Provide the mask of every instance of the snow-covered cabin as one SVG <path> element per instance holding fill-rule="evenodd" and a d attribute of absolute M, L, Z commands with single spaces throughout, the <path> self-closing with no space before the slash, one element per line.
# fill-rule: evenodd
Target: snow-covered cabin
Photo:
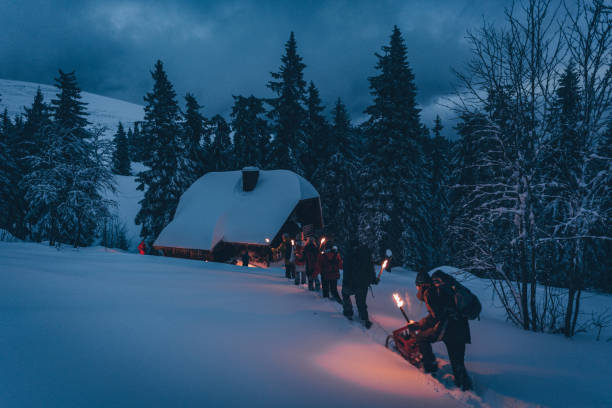
<path fill-rule="evenodd" d="M 284 232 L 295 233 L 297 227 L 318 230 L 323 228 L 320 198 L 319 194 L 310 182 L 297 174 L 287 170 L 271 170 L 265 171 L 250 167 L 239 171 L 217 172 L 207 173 L 191 185 L 181 197 L 173 220 L 161 232 L 154 244 L 154 248 L 163 251 L 164 255 L 200 259 L 227 260 L 227 248 L 258 248 L 265 250 L 269 247 L 278 245 Z"/>

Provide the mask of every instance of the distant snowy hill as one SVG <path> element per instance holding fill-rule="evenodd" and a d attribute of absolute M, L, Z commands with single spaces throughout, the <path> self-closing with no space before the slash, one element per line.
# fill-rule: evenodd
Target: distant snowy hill
<path fill-rule="evenodd" d="M 115 132 L 118 122 L 121 121 L 126 127 L 132 127 L 134 122 L 143 120 L 144 114 L 144 110 L 143 106 L 86 92 L 82 92 L 83 101 L 88 104 L 87 108 L 89 115 L 89 120 L 93 125 L 107 127 L 105 134 L 110 136 Z M 24 106 L 29 107 L 32 103 L 39 86 L 43 94 L 45 102 L 49 103 L 52 99 L 56 98 L 57 88 L 51 85 L 40 84 L 28 82 L 0 79 L 0 112 L 6 108 L 11 117 L 24 112 Z"/>
<path fill-rule="evenodd" d="M 144 110 L 143 106 L 82 91 L 83 102 L 87 103 L 88 119 L 93 126 L 106 127 L 105 135 L 111 137 L 115 133 L 118 122 L 122 122 L 126 127 L 132 127 L 135 121 L 142 121 L 144 116 Z M 125 176 L 116 176 L 116 194 L 108 194 L 107 197 L 116 201 L 117 206 L 111 210 L 125 226 L 130 251 L 135 251 L 140 240 L 139 236 L 140 228 L 134 224 L 134 219 L 140 207 L 138 203 L 144 194 L 136 189 L 135 177 Z M 43 94 L 45 102 L 49 104 L 52 99 L 56 98 L 57 88 L 51 85 L 40 84 L 28 82 L 0 79 L 0 113 L 6 109 L 11 117 L 24 113 L 24 107 L 30 107 L 39 86 Z M 132 174 L 143 170 L 142 165 L 138 163 L 132 163 Z"/>

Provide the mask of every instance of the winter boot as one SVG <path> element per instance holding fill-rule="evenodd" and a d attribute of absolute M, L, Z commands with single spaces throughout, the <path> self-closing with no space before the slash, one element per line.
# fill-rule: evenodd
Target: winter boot
<path fill-rule="evenodd" d="M 462 391 L 468 391 L 472 389 L 472 383 L 470 378 L 465 368 L 462 368 L 462 369 L 460 373 L 460 377 L 461 387 Z"/>
<path fill-rule="evenodd" d="M 364 327 L 365 325 L 366 329 L 370 329 L 372 325 L 372 322 L 368 320 L 365 320 L 364 323 Z"/>

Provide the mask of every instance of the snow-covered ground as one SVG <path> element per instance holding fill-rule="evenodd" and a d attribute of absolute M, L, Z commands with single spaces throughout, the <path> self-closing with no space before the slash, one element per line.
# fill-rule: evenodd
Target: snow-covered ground
<path fill-rule="evenodd" d="M 500 319 L 500 313 L 489 306 L 486 285 L 473 284 L 484 305 L 483 320 L 472 322 L 473 343 L 467 347 L 467 366 L 475 381 L 475 392 L 464 393 L 442 385 L 417 370 L 383 346 L 386 333 L 404 324 L 392 301 L 391 292 L 398 291 L 406 297 L 410 318 L 419 318 L 425 310 L 414 298 L 414 273 L 386 273 L 368 301 L 374 326 L 370 332 L 342 317 L 339 305 L 289 283 L 280 269 L 260 269 L 168 258 L 144 256 L 97 248 L 59 250 L 35 243 L 0 243 L 0 248 L 0 348 L 3 357 L 0 375 L 0 407 L 191 406 L 305 406 L 362 407 L 481 406 L 611 406 L 612 345 L 585 335 L 569 341 L 559 336 L 523 332 Z M 444 347 L 437 344 L 436 351 L 442 359 L 446 358 Z M 611 306 L 611 297 L 601 296 L 597 301 Z M 442 374 L 449 372 L 445 364 Z"/>
<path fill-rule="evenodd" d="M 105 135 L 114 135 L 119 121 L 126 127 L 133 127 L 134 121 L 142 121 L 144 116 L 144 110 L 143 106 L 124 101 L 86 92 L 81 93 L 83 102 L 87 103 L 88 119 L 93 125 L 106 127 Z M 36 94 L 38 87 L 40 87 L 46 103 L 50 103 L 51 99 L 56 99 L 57 90 L 55 86 L 28 82 L 0 79 L 0 113 L 6 108 L 11 117 L 24 112 L 24 107 L 30 107 Z"/>

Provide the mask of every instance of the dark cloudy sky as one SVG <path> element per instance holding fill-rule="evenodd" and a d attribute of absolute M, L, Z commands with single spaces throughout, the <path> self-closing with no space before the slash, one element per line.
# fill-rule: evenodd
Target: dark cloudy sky
<path fill-rule="evenodd" d="M 229 116 L 233 95 L 271 96 L 265 85 L 270 78 L 269 72 L 277 70 L 290 31 L 295 31 L 299 52 L 307 65 L 305 79 L 314 81 L 328 107 L 338 96 L 344 100 L 356 120 L 361 119 L 363 110 L 370 102 L 367 77 L 374 73 L 375 53 L 388 41 L 393 25 L 399 25 L 407 44 L 409 61 L 414 71 L 425 124 L 429 125 L 437 111 L 445 118 L 450 114 L 436 104 L 452 91 L 454 78 L 450 68 L 461 66 L 468 58 L 469 50 L 464 38 L 466 29 L 478 28 L 484 17 L 491 21 L 499 20 L 508 1 L 431 0 L 329 1 L 162 1 L 89 1 L 85 0 L 59 1 L 0 0 L 0 78 L 46 83 L 52 83 L 58 69 L 75 70 L 83 90 L 142 104 L 142 97 L 151 87 L 150 71 L 156 59 L 162 59 L 181 100 L 185 92 L 192 92 L 205 107 L 203 113 L 209 117 L 216 113 Z"/>

